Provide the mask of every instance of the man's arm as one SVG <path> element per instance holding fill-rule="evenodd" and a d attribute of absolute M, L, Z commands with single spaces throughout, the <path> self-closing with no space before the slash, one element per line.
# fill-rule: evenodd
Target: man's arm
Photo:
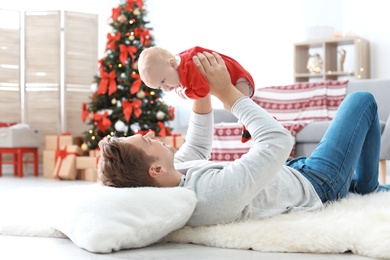
<path fill-rule="evenodd" d="M 211 150 L 213 134 L 213 118 L 211 100 L 211 98 L 208 94 L 206 97 L 199 99 L 193 101 L 192 111 L 191 116 L 189 122 L 189 126 L 187 130 L 186 141 L 180 149 L 176 152 L 175 157 L 175 163 L 184 162 L 195 160 L 208 160 L 211 156 Z"/>
<path fill-rule="evenodd" d="M 194 100 L 192 109 L 193 111 L 194 112 L 198 114 L 207 114 L 211 112 L 212 112 L 212 108 L 210 95 L 208 95 L 203 98 Z"/>

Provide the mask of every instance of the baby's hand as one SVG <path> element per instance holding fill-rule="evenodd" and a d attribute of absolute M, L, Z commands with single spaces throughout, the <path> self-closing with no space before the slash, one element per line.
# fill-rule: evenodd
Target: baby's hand
<path fill-rule="evenodd" d="M 185 100 L 189 100 L 191 98 L 187 97 L 187 95 L 185 93 L 185 88 L 181 86 L 176 88 L 175 87 L 175 92 L 177 93 L 179 97 Z"/>

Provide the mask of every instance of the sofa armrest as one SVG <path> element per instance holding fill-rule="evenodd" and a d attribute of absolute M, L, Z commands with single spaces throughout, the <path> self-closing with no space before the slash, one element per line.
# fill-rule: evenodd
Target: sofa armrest
<path fill-rule="evenodd" d="M 380 159 L 383 160 L 390 160 L 390 114 L 382 133 L 381 140 Z"/>

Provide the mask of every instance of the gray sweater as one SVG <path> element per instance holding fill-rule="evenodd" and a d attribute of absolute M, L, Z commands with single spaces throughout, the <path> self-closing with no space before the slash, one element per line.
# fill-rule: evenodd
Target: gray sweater
<path fill-rule="evenodd" d="M 213 113 L 200 115 L 192 112 L 185 142 L 175 155 L 175 165 L 177 170 L 181 172 L 183 176 L 179 186 L 188 188 L 196 193 L 197 204 L 193 214 L 187 224 L 193 226 L 220 224 L 251 219 L 257 219 L 300 210 L 314 210 L 322 208 L 322 203 L 310 182 L 296 170 L 284 165 L 293 145 L 291 134 L 279 123 L 263 109 L 247 97 L 243 97 L 234 104 L 231 111 L 250 132 L 254 143 L 249 152 L 233 162 L 217 162 L 209 161 L 210 157 L 213 134 Z"/>

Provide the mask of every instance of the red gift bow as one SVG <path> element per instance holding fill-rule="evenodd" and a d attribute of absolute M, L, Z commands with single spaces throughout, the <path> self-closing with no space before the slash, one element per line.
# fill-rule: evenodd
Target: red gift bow
<path fill-rule="evenodd" d="M 176 134 L 172 134 L 173 140 L 173 147 L 176 148 L 177 148 L 177 141 L 176 137 L 180 136 L 182 135 L 178 133 Z"/>
<path fill-rule="evenodd" d="M 94 115 L 94 119 L 97 124 L 98 128 L 104 133 L 106 132 L 109 127 L 110 127 L 112 123 L 108 117 L 108 113 L 106 110 L 105 113 L 103 115 L 98 113 L 95 113 Z"/>
<path fill-rule="evenodd" d="M 129 10 L 131 13 L 133 10 L 133 3 L 136 3 L 139 9 L 143 9 L 143 0 L 127 0 L 128 7 L 127 5 L 126 10 Z"/>
<path fill-rule="evenodd" d="M 139 75 L 135 73 L 132 73 L 131 77 L 135 79 L 135 80 L 130 89 L 130 94 L 134 94 L 138 92 L 139 92 L 141 84 L 142 84 L 142 80 L 141 80 Z"/>
<path fill-rule="evenodd" d="M 116 77 L 116 73 L 115 71 L 111 71 L 109 74 L 106 72 L 102 70 L 101 71 L 101 76 L 102 78 L 99 85 L 98 92 L 100 94 L 105 94 L 107 91 L 107 86 L 109 90 L 109 96 L 111 96 L 117 90 Z"/>
<path fill-rule="evenodd" d="M 87 107 L 86 103 L 82 103 L 82 120 L 84 123 L 89 113 L 88 109 L 87 111 Z"/>
<path fill-rule="evenodd" d="M 60 159 L 58 168 L 57 169 L 55 176 L 56 178 L 60 178 L 59 175 L 59 171 L 60 171 L 63 159 L 67 157 L 65 156 L 72 155 L 79 155 L 75 152 L 68 152 L 67 150 L 67 146 L 64 146 L 64 149 L 62 149 L 56 150 L 55 157 L 55 161 L 57 164 L 57 160 Z"/>
<path fill-rule="evenodd" d="M 107 34 L 107 38 L 108 40 L 106 44 L 106 50 L 109 49 L 115 50 L 113 49 L 115 49 L 115 45 L 116 41 L 119 41 L 121 37 L 120 32 L 117 32 L 114 36 L 110 33 Z"/>
<path fill-rule="evenodd" d="M 134 46 L 127 46 L 124 44 L 120 44 L 119 47 L 120 51 L 120 55 L 119 58 L 122 64 L 125 64 L 128 57 L 129 54 L 133 63 L 134 60 L 134 56 L 137 51 L 137 48 Z"/>
<path fill-rule="evenodd" d="M 135 36 L 139 36 L 140 40 L 140 43 L 143 45 L 148 45 L 150 42 L 150 31 L 151 30 L 147 29 L 139 28 L 139 27 L 134 29 L 134 34 Z"/>
<path fill-rule="evenodd" d="M 142 102 L 139 100 L 135 100 L 134 102 L 122 101 L 123 113 L 127 122 L 129 122 L 132 113 L 134 110 L 134 115 L 138 118 L 141 114 L 142 113 L 142 109 L 140 107 L 142 106 Z"/>

